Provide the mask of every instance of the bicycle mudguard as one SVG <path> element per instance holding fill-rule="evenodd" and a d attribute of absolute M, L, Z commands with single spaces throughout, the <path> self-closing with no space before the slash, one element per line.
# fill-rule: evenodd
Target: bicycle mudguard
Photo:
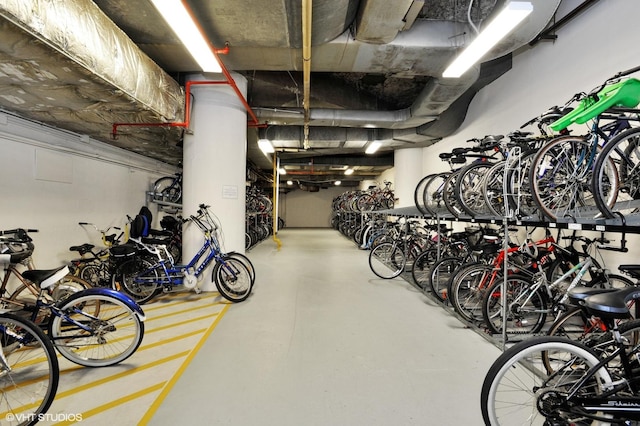
<path fill-rule="evenodd" d="M 78 298 L 89 295 L 101 295 L 116 298 L 137 314 L 141 321 L 145 321 L 146 317 L 140 305 L 127 295 L 123 293 L 109 288 L 97 287 L 79 291 L 73 294 L 69 297 L 58 302 L 57 305 L 60 307 Z"/>
<path fill-rule="evenodd" d="M 552 123 L 549 127 L 555 131 L 559 131 L 574 123 L 583 124 L 612 107 L 616 106 L 620 107 L 635 108 L 640 102 L 640 80 L 631 78 L 607 86 L 597 94 L 597 102 L 590 96 L 580 101 L 579 106 L 569 113 Z"/>

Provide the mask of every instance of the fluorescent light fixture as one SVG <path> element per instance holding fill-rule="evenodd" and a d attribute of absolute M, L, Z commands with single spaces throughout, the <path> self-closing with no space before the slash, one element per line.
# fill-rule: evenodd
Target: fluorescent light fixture
<path fill-rule="evenodd" d="M 341 181 L 338 180 L 333 183 L 337 186 L 341 185 Z"/>
<path fill-rule="evenodd" d="M 350 175 L 354 173 L 354 169 L 353 168 L 349 168 L 344 171 L 345 176 L 346 175 Z"/>
<path fill-rule="evenodd" d="M 282 166 L 281 168 L 278 168 L 278 173 L 281 175 L 285 175 L 287 174 L 286 169 L 285 170 Z"/>
<path fill-rule="evenodd" d="M 376 152 L 380 147 L 381 146 L 381 142 L 379 141 L 372 141 L 368 146 L 365 151 L 366 154 L 372 154 Z"/>
<path fill-rule="evenodd" d="M 151 0 L 158 11 L 188 51 L 204 72 L 220 73 L 222 70 L 219 62 L 214 54 L 210 45 L 203 36 L 198 26 L 191 16 L 181 0 Z"/>
<path fill-rule="evenodd" d="M 287 185 L 292 186 L 293 185 L 293 181 L 289 180 L 287 181 Z"/>
<path fill-rule="evenodd" d="M 529 2 L 512 1 L 493 19 L 446 69 L 443 73 L 442 77 L 449 78 L 458 78 L 463 74 L 502 39 L 533 11 L 533 5 Z"/>
<path fill-rule="evenodd" d="M 259 139 L 258 141 L 258 145 L 261 151 L 266 155 L 272 153 L 274 153 L 274 148 L 270 141 L 266 139 Z"/>

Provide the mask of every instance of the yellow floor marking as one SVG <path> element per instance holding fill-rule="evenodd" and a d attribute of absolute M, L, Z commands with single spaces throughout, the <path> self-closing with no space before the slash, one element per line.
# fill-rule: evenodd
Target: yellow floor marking
<path fill-rule="evenodd" d="M 161 301 L 155 301 L 149 305 L 141 305 L 141 306 L 145 314 L 149 311 L 153 311 L 186 303 L 192 303 L 211 298 L 220 296 L 218 295 L 220 294 L 216 292 L 212 294 L 208 293 L 204 296 L 200 296 L 196 299 L 189 299 L 177 300 L 165 303 Z M 214 302 L 213 305 L 224 304 L 223 302 Z"/>
<path fill-rule="evenodd" d="M 140 397 L 155 391 L 162 389 L 166 382 L 162 382 L 157 384 L 139 391 L 94 408 L 85 412 L 81 413 L 82 420 L 79 421 L 85 420 L 90 417 Z M 69 425 L 77 422 L 75 421 L 68 421 L 66 422 L 60 422 L 55 424 L 60 426 Z M 116 425 L 119 422 L 115 421 Z"/>
<path fill-rule="evenodd" d="M 145 333 L 151 333 L 183 325 L 212 317 L 218 315 L 220 312 L 213 313 L 194 318 L 174 323 L 149 329 L 145 328 Z"/>
<path fill-rule="evenodd" d="M 66 391 L 56 393 L 56 400 L 75 394 L 84 390 L 92 388 L 138 372 L 188 355 L 190 351 L 185 351 L 155 361 L 150 363 L 144 364 L 131 370 L 125 371 L 91 382 L 78 386 Z"/>
<path fill-rule="evenodd" d="M 143 425 L 148 423 L 155 413 L 172 388 L 183 373 L 204 343 L 215 328 L 228 309 L 229 305 L 225 305 L 221 312 L 186 358 L 173 376 L 166 384 L 156 399 L 151 405 L 149 409 L 142 418 L 139 424 Z"/>
<path fill-rule="evenodd" d="M 146 323 L 173 316 L 174 316 L 190 312 L 197 310 L 208 308 L 211 306 L 209 305 L 201 305 L 203 306 L 192 307 L 183 310 L 175 311 L 166 314 L 155 316 L 151 319 L 147 318 L 144 323 Z"/>

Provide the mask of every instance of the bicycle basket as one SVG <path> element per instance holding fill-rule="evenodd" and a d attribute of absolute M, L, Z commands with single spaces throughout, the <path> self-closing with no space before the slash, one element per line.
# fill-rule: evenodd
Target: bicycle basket
<path fill-rule="evenodd" d="M 640 102 L 640 80 L 630 78 L 607 86 L 597 94 L 596 98 L 589 96 L 583 99 L 575 109 L 561 118 L 552 123 L 549 127 L 555 131 L 559 131 L 574 123 L 583 124 L 612 107 L 620 107 L 635 108 Z"/>
<path fill-rule="evenodd" d="M 119 259 L 131 257 L 135 256 L 138 250 L 135 246 L 128 244 L 121 244 L 123 245 L 114 246 L 109 249 L 111 256 Z"/>

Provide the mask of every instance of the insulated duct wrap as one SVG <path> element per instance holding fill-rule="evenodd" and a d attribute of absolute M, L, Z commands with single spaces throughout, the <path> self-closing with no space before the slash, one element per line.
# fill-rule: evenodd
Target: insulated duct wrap
<path fill-rule="evenodd" d="M 91 0 L 60 1 L 42 0 L 3 0 L 0 4 L 0 15 L 79 65 L 119 89 L 123 93 L 141 103 L 167 120 L 183 120 L 183 93 L 179 85 L 151 60 L 118 28 L 108 19 Z M 45 73 L 47 69 L 38 66 L 42 60 L 46 61 L 47 57 L 31 58 L 35 73 Z"/>

